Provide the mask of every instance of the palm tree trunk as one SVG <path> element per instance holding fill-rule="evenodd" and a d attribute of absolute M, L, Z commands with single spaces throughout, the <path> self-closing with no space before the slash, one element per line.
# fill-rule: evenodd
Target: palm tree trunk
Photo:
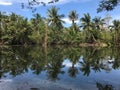
<path fill-rule="evenodd" d="M 118 45 L 118 31 L 116 29 L 115 34 L 115 44 Z"/>
<path fill-rule="evenodd" d="M 72 21 L 73 27 L 73 31 L 75 31 L 75 24 L 73 19 Z"/>
<path fill-rule="evenodd" d="M 48 24 L 46 22 L 46 29 L 44 30 L 46 30 L 45 34 L 45 38 L 44 45 L 46 47 L 48 43 L 47 40 L 48 42 Z"/>
<path fill-rule="evenodd" d="M 47 48 L 49 47 L 47 47 L 48 41 L 47 43 L 48 39 L 48 23 L 46 23 L 46 27 L 45 31 L 46 29 L 45 34 L 44 46 L 45 54 L 45 59 L 47 65 L 48 62 L 48 52 Z"/>

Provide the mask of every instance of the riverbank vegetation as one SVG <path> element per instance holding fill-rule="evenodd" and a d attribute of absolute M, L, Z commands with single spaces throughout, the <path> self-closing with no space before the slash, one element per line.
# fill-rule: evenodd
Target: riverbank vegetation
<path fill-rule="evenodd" d="M 49 45 L 53 44 L 77 45 L 94 45 L 98 46 L 115 45 L 119 45 L 120 41 L 120 30 L 119 32 L 120 26 L 120 21 L 118 20 L 114 20 L 108 25 L 106 18 L 107 17 L 103 18 L 96 16 L 93 19 L 89 13 L 84 14 L 83 18 L 82 16 L 81 18 L 80 15 L 78 15 L 77 11 L 74 10 L 69 12 L 68 17 L 72 23 L 70 27 L 66 27 L 62 24 L 66 23 L 62 19 L 66 16 L 63 14 L 59 14 L 59 9 L 56 7 L 52 7 L 48 9 L 46 17 L 41 17 L 40 13 L 39 15 L 38 13 L 33 15 L 33 18 L 29 19 L 26 18 L 22 16 L 18 15 L 14 13 L 8 14 L 4 12 L 0 12 L 0 45 L 37 45 Z M 79 23 L 74 22 L 78 19 Z"/>

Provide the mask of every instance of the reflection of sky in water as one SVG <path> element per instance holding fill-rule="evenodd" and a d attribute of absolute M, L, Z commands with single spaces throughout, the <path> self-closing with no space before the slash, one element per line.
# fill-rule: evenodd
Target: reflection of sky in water
<path fill-rule="evenodd" d="M 65 66 L 62 70 L 66 71 L 65 72 L 64 74 L 59 74 L 58 76 L 60 80 L 54 81 L 52 81 L 47 78 L 46 71 L 41 72 L 41 74 L 37 75 L 33 74 L 33 71 L 29 70 L 28 73 L 26 73 L 19 75 L 15 77 L 10 76 L 7 74 L 6 73 L 7 77 L 4 79 L 3 77 L 0 81 L 0 90 L 30 90 L 30 88 L 37 88 L 48 90 L 71 90 L 69 89 L 76 90 L 97 90 L 96 83 L 96 82 L 100 82 L 104 84 L 111 84 L 118 90 L 120 89 L 120 70 L 111 70 L 108 74 L 106 71 L 102 70 L 99 72 L 95 73 L 95 71 L 91 70 L 90 75 L 88 77 L 83 75 L 84 74 L 80 71 L 79 70 L 79 74 L 75 75 L 77 76 L 73 78 L 69 76 L 68 71 L 68 70 L 72 65 L 72 64 L 69 59 L 65 59 L 67 60 L 64 60 L 63 65 L 65 65 Z M 74 67 L 80 68 L 80 64 L 78 63 L 74 65 L 76 66 Z M 82 58 L 80 58 L 79 61 L 82 61 Z"/>
<path fill-rule="evenodd" d="M 83 90 L 94 90 L 96 88 L 97 90 L 96 86 L 96 82 L 99 82 L 107 84 L 111 84 L 117 88 L 119 88 L 120 90 L 120 77 L 119 79 L 120 74 L 120 70 L 113 70 L 108 73 L 107 72 L 102 70 L 103 71 L 95 73 L 92 69 L 91 72 L 89 76 L 87 77 L 88 76 L 83 76 L 83 73 L 82 72 L 78 72 L 80 73 L 74 78 L 69 77 L 67 72 L 64 76 L 64 78 L 61 74 L 62 79 L 61 82 L 62 80 L 61 84 L 63 82 L 73 87 L 78 89 L 81 88 Z M 72 64 L 68 59 L 64 61 L 63 64 L 64 65 L 65 65 L 67 66 L 63 69 L 67 71 L 68 71 L 67 69 L 72 66 Z M 75 66 L 79 68 L 81 66 L 77 63 Z M 82 61 L 82 57 L 81 56 L 80 61 Z"/>

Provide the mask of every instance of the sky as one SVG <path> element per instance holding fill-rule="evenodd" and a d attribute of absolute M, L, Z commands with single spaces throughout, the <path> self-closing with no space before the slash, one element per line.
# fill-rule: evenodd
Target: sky
<path fill-rule="evenodd" d="M 33 17 L 33 14 L 38 13 L 43 17 L 45 17 L 47 13 L 47 9 L 54 5 L 55 6 L 58 8 L 60 8 L 59 13 L 59 14 L 63 14 L 66 16 L 62 19 L 66 22 L 66 25 L 70 25 L 71 23 L 72 22 L 68 19 L 68 15 L 70 11 L 75 10 L 76 10 L 79 15 L 79 18 L 84 17 L 82 16 L 86 13 L 90 13 L 91 17 L 94 18 L 96 16 L 100 16 L 104 18 L 108 13 L 112 18 L 113 19 L 120 19 L 120 5 L 116 7 L 113 11 L 108 12 L 104 11 L 105 12 L 97 13 L 97 11 L 98 5 L 101 0 L 58 0 L 60 1 L 54 4 L 48 5 L 46 7 L 41 5 L 37 6 L 36 7 L 37 10 L 33 13 L 31 9 L 26 9 L 28 8 L 22 9 L 21 4 L 22 3 L 24 3 L 26 6 L 26 8 L 28 3 L 27 1 L 29 0 L 0 0 L 0 10 L 1 12 L 5 12 L 9 13 L 13 12 L 19 15 L 21 15 L 30 19 L 31 18 Z M 43 2 L 48 2 L 52 0 L 44 0 L 45 1 Z M 79 20 L 75 21 L 77 22 L 81 21 Z M 40 1 L 44 1 L 42 0 L 40 0 Z"/>

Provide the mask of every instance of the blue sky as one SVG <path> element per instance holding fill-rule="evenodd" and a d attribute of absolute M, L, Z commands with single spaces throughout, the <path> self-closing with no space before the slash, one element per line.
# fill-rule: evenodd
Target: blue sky
<path fill-rule="evenodd" d="M 79 15 L 79 19 L 80 18 L 82 17 L 84 13 L 91 13 L 89 14 L 93 17 L 92 18 L 96 16 L 98 16 L 105 17 L 108 12 L 110 16 L 114 19 L 120 19 L 120 6 L 116 7 L 117 8 L 110 12 L 103 11 L 105 12 L 97 13 L 96 8 L 97 10 L 98 6 L 100 0 L 59 0 L 59 2 L 55 4 L 54 5 L 59 8 L 60 8 L 59 13 L 60 14 L 65 14 L 66 17 L 62 19 L 67 22 L 66 23 L 66 24 L 70 24 L 71 23 L 68 18 L 68 15 L 71 10 L 76 10 Z M 21 4 L 22 2 L 26 4 L 27 4 L 27 0 L 0 0 L 0 11 L 4 11 L 8 13 L 14 12 L 15 13 L 26 17 L 29 18 L 33 17 L 34 12 L 33 14 L 32 11 L 28 9 L 21 9 Z M 45 7 L 41 5 L 39 6 L 35 6 L 37 7 L 37 11 L 34 13 L 38 13 L 42 15 L 41 16 L 45 17 L 47 12 L 47 9 L 51 7 L 53 4 L 52 5 L 48 5 Z M 44 0 L 46 2 L 51 1 L 49 0 Z M 43 0 L 39 0 L 42 1 L 43 1 Z"/>

